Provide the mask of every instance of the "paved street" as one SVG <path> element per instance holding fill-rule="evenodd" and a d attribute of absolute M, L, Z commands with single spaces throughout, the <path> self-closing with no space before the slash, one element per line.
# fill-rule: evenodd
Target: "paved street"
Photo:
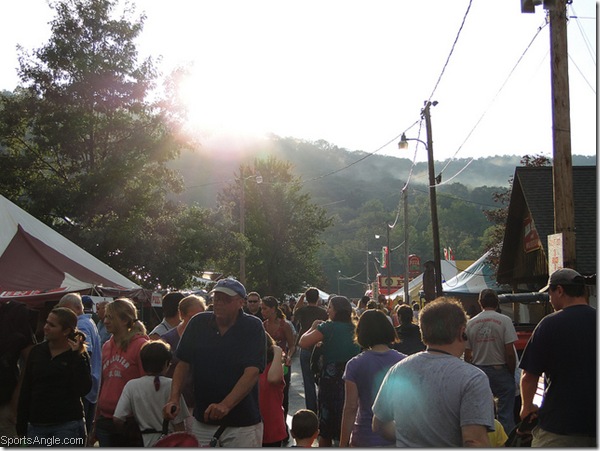
<path fill-rule="evenodd" d="M 299 351 L 292 357 L 292 369 L 291 382 L 289 394 L 289 398 L 288 419 L 287 417 L 288 426 L 291 427 L 291 419 L 293 415 L 297 410 L 306 408 L 305 403 L 304 392 L 299 355 Z"/>
<path fill-rule="evenodd" d="M 304 392 L 299 355 L 299 349 L 292 359 L 292 369 L 291 382 L 289 394 L 289 403 L 287 420 L 288 428 L 291 428 L 291 422 L 293 414 L 298 410 L 306 408 L 305 403 Z M 294 444 L 294 440 L 291 438 L 287 445 L 289 448 Z"/>

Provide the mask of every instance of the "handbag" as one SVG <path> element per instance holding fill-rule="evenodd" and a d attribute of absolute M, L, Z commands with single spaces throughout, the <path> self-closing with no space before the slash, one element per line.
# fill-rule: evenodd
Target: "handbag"
<path fill-rule="evenodd" d="M 316 384 L 318 384 L 323 371 L 324 363 L 324 351 L 323 353 L 322 341 L 314 346 L 311 353 L 310 362 L 310 369 L 313 376 Z"/>
<path fill-rule="evenodd" d="M 532 438 L 532 429 L 538 424 L 538 417 L 533 418 L 533 413 L 530 413 L 527 417 L 517 424 L 508 436 L 504 446 L 507 447 L 531 447 Z"/>

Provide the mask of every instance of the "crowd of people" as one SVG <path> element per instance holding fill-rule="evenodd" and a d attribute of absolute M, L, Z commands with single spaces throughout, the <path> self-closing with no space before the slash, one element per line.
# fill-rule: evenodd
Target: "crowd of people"
<path fill-rule="evenodd" d="M 587 302 L 584 280 L 575 270 L 563 269 L 550 275 L 548 289 L 554 312 L 540 320 L 519 362 L 515 346 L 517 334 L 510 318 L 499 311 L 498 295 L 491 289 L 479 294 L 479 311 L 470 318 L 459 301 L 442 297 L 426 301 L 422 309 L 403 304 L 393 305 L 382 295 L 376 301 L 366 296 L 355 303 L 339 294 L 322 301 L 316 288 L 311 287 L 291 304 L 247 289 L 239 281 L 229 278 L 218 280 L 206 297 L 169 292 L 162 299 L 164 318 L 148 333 L 131 299 L 123 298 L 97 303 L 97 317 L 89 309 L 90 298 L 74 293 L 66 294 L 44 320 L 44 340 L 38 344 L 20 335 L 12 355 L 21 360 L 21 375 L 0 412 L 0 433 L 13 438 L 9 445 L 108 446 L 160 446 L 165 434 L 192 440 L 198 446 L 249 447 L 283 447 L 295 442 L 297 447 L 390 447 L 503 446 L 511 432 L 526 423 L 533 427 L 531 446 L 596 446 L 596 312 Z M 289 393 L 293 354 L 298 354 L 306 407 L 292 413 L 288 428 Z M 534 403 L 534 396 L 542 374 L 547 384 L 540 407 Z"/>

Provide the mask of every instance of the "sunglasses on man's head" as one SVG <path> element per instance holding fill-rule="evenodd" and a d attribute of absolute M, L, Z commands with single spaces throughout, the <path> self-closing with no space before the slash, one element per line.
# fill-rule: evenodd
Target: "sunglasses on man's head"
<path fill-rule="evenodd" d="M 256 300 L 249 300 L 246 302 L 251 303 L 257 303 L 260 301 Z"/>

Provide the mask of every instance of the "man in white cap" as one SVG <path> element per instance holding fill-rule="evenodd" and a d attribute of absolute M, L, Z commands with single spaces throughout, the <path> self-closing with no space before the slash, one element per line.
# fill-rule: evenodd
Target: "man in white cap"
<path fill-rule="evenodd" d="M 555 312 L 543 318 L 536 327 L 525 349 L 519 366 L 523 369 L 520 385 L 521 389 L 522 405 L 520 415 L 521 419 L 525 419 L 531 414 L 538 419 L 538 424 L 533 430 L 532 447 L 597 447 L 597 415 L 596 410 L 597 388 L 597 353 L 596 336 L 597 312 L 587 303 L 584 277 L 575 270 L 564 268 L 551 273 L 547 288 Z M 539 377 L 545 375 L 546 387 L 540 408 L 533 403 Z"/>
<path fill-rule="evenodd" d="M 254 316 L 244 313 L 242 309 L 246 295 L 245 287 L 235 279 L 221 279 L 213 289 L 213 311 L 199 313 L 191 319 L 181 338 L 176 353 L 179 363 L 175 370 L 169 402 L 164 407 L 165 416 L 172 419 L 177 415 L 182 386 L 188 372 L 192 372 L 195 403 L 193 432 L 201 445 L 206 445 L 220 426 L 226 426 L 220 438 L 221 447 L 262 447 L 263 425 L 259 408 L 258 379 L 266 364 L 266 336 L 262 322 Z"/>

